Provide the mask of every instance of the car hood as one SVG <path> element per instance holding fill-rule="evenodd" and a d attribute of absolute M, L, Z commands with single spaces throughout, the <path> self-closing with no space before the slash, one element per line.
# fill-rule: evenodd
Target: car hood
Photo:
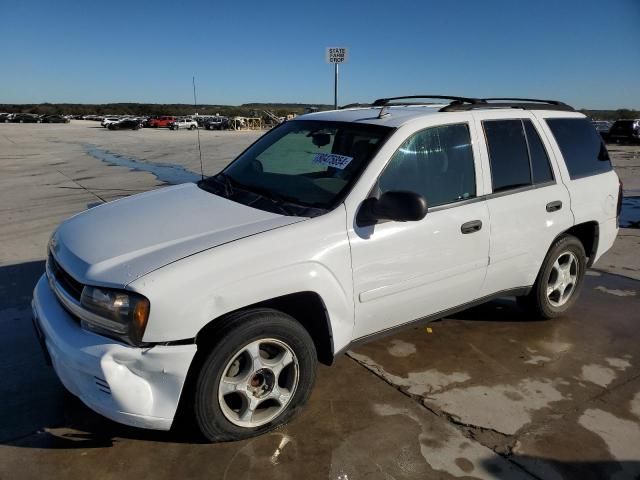
<path fill-rule="evenodd" d="M 122 287 L 150 272 L 184 257 L 239 239 L 304 220 L 305 218 L 279 215 L 243 205 L 204 191 L 191 182 L 181 185 L 159 189 L 101 205 L 81 213 L 63 222 L 51 238 L 50 247 L 61 266 L 81 283 L 118 287 Z"/>

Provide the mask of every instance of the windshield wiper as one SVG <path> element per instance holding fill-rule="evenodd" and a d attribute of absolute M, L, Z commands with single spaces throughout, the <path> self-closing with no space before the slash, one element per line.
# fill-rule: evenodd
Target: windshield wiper
<path fill-rule="evenodd" d="M 225 196 L 230 197 L 234 194 L 234 181 L 227 173 L 222 172 L 210 178 L 220 184 L 224 187 L 224 192 Z"/>
<path fill-rule="evenodd" d="M 225 187 L 225 195 L 228 197 L 233 196 L 235 191 L 239 189 L 268 200 L 280 209 L 284 214 L 292 216 L 299 216 L 290 208 L 284 204 L 291 204 L 303 209 L 307 209 L 310 207 L 300 203 L 297 199 L 280 194 L 264 187 L 244 184 L 240 182 L 228 174 L 222 172 L 211 178 Z M 319 208 L 314 206 L 311 208 Z"/>
<path fill-rule="evenodd" d="M 269 200 L 280 208 L 286 215 L 296 216 L 294 212 L 289 208 L 282 204 L 286 203 L 291 203 L 299 206 L 296 202 L 289 198 L 284 196 L 265 188 L 257 186 L 251 185 L 245 185 L 243 184 L 239 187 L 261 197 Z"/>

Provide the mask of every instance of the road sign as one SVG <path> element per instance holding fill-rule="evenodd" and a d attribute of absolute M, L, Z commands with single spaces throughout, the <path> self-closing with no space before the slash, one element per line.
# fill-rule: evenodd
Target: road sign
<path fill-rule="evenodd" d="M 339 64 L 348 62 L 348 49 L 344 47 L 327 47 L 326 49 L 325 56 L 326 62 L 330 64 L 334 64 L 334 109 L 337 109 L 338 85 L 338 70 Z"/>
<path fill-rule="evenodd" d="M 328 47 L 325 54 L 326 62 L 332 64 L 346 63 L 348 60 L 348 49 L 344 47 Z"/>

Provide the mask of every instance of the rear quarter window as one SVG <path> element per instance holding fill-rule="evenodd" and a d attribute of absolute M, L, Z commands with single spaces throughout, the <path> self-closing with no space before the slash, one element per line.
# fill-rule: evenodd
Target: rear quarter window
<path fill-rule="evenodd" d="M 601 137 L 590 122 L 586 119 L 580 118 L 551 118 L 546 121 L 554 136 L 563 156 L 571 179 L 575 179 L 607 172 L 612 170 L 610 159 Z"/>

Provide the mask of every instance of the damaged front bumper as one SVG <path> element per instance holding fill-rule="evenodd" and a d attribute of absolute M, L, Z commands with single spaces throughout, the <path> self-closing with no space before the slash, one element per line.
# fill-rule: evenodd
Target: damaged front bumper
<path fill-rule="evenodd" d="M 162 346 L 139 348 L 128 346 L 82 329 L 79 325 L 60 304 L 49 286 L 44 274 L 35 287 L 32 305 L 35 325 L 47 354 L 58 376 L 67 389 L 77 396 L 93 410 L 117 422 L 133 426 L 167 431 L 172 424 L 190 364 L 196 352 L 196 345 Z"/>

